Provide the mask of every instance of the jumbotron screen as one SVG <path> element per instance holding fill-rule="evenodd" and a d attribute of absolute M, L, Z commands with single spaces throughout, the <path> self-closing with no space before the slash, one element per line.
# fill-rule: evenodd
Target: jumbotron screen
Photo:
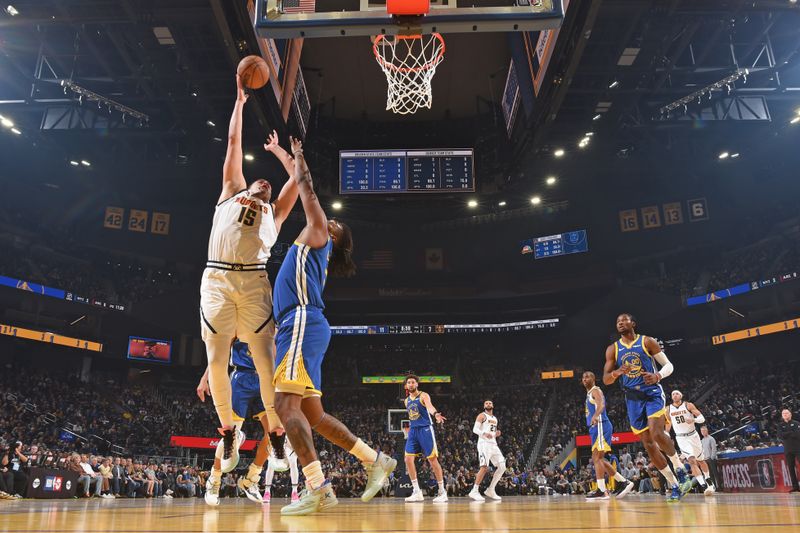
<path fill-rule="evenodd" d="M 146 338 L 131 336 L 129 339 L 127 358 L 131 360 L 160 363 L 171 363 L 171 341 Z"/>

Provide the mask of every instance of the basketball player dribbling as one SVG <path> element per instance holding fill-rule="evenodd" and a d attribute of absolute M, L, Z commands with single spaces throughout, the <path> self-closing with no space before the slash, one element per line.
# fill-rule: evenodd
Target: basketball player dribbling
<path fill-rule="evenodd" d="M 660 381 L 673 373 L 673 366 L 659 346 L 653 338 L 636 334 L 635 329 L 636 323 L 634 317 L 627 312 L 617 316 L 616 328 L 621 338 L 606 349 L 603 380 L 606 385 L 610 385 L 620 378 L 623 391 L 625 395 L 628 417 L 632 431 L 639 436 L 652 463 L 664 476 L 671 489 L 667 497 L 668 502 L 678 502 L 682 495 L 690 490 L 692 485 L 676 452 L 673 442 L 665 432 L 665 420 L 666 406 L 664 393 Z M 671 471 L 663 455 L 662 450 L 672 464 L 678 477 Z M 658 371 L 655 362 L 663 367 Z"/>
<path fill-rule="evenodd" d="M 369 501 L 379 492 L 388 476 L 396 468 L 397 460 L 371 448 L 359 438 L 355 437 L 344 424 L 324 411 L 321 400 L 321 368 L 331 335 L 330 327 L 324 315 L 323 293 L 329 270 L 332 276 L 351 276 L 356 270 L 351 258 L 353 243 L 350 228 L 336 220 L 328 220 L 314 191 L 310 172 L 303 157 L 302 142 L 291 138 L 292 152 L 296 160 L 293 178 L 297 183 L 307 223 L 287 253 L 276 278 L 274 308 L 278 331 L 276 338 L 275 404 L 291 444 L 303 466 L 307 490 L 303 491 L 298 500 L 282 508 L 281 515 L 306 515 L 337 505 L 337 500 L 330 482 L 326 480 L 314 447 L 312 429 L 359 459 L 370 474 L 361 501 Z"/>
<path fill-rule="evenodd" d="M 613 451 L 611 446 L 613 431 L 613 426 L 607 415 L 604 395 L 601 389 L 596 385 L 594 372 L 587 371 L 582 374 L 582 382 L 587 392 L 585 407 L 586 422 L 588 427 L 592 445 L 591 450 L 596 476 L 597 490 L 587 495 L 587 499 L 594 500 L 610 499 L 606 487 L 605 475 L 608 474 L 609 478 L 613 477 L 616 482 L 615 494 L 617 498 L 623 498 L 633 489 L 634 484 L 619 473 L 605 457 L 606 453 Z"/>
<path fill-rule="evenodd" d="M 473 487 L 469 494 L 470 498 L 476 501 L 486 501 L 479 491 L 480 485 L 486 474 L 490 463 L 495 466 L 495 471 L 489 486 L 485 493 L 486 497 L 499 502 L 502 498 L 496 494 L 496 487 L 506 469 L 505 459 L 497 444 L 496 438 L 501 436 L 501 431 L 497 428 L 498 422 L 493 413 L 493 404 L 492 400 L 485 400 L 484 405 L 484 411 L 477 416 L 472 432 L 478 435 L 477 452 L 478 452 L 479 468 Z"/>
<path fill-rule="evenodd" d="M 414 460 L 417 455 L 423 454 L 428 460 L 438 485 L 438 495 L 433 499 L 433 503 L 446 503 L 448 498 L 444 484 L 443 473 L 441 466 L 438 460 L 438 450 L 436 444 L 432 421 L 442 424 L 446 419 L 442 414 L 435 409 L 428 394 L 419 390 L 419 378 L 412 374 L 405 377 L 405 388 L 408 394 L 404 401 L 404 405 L 408 412 L 410 427 L 405 449 L 405 463 L 413 488 L 412 494 L 404 500 L 408 502 L 420 502 L 425 500 L 419 485 Z"/>
<path fill-rule="evenodd" d="M 711 482 L 709 469 L 704 456 L 700 437 L 694 424 L 701 424 L 705 422 L 705 418 L 696 406 L 690 402 L 684 402 L 682 393 L 675 389 L 671 394 L 672 402 L 669 406 L 668 411 L 672 428 L 675 432 L 678 447 L 683 455 L 687 457 L 690 464 L 694 478 L 707 497 L 711 495 L 716 491 Z"/>
<path fill-rule="evenodd" d="M 236 336 L 249 345 L 255 367 L 260 377 L 260 391 L 271 433 L 270 438 L 277 453 L 282 453 L 280 421 L 275 412 L 272 380 L 274 364 L 274 326 L 270 285 L 266 270 L 267 262 L 281 226 L 296 202 L 298 194 L 295 180 L 287 181 L 274 203 L 270 203 L 271 186 L 267 180 L 259 179 L 248 186 L 242 172 L 242 135 L 243 109 L 248 97 L 237 74 L 237 96 L 229 127 L 227 152 L 223 167 L 222 190 L 215 210 L 209 242 L 207 264 L 202 277 L 200 311 L 202 335 L 207 350 L 209 386 L 221 426 L 219 430 L 223 437 L 216 454 L 234 468 L 238 462 L 238 450 L 244 438 L 240 431 L 236 431 L 231 402 L 231 383 L 227 372 L 231 343 Z M 264 148 L 280 159 L 288 174 L 293 167 L 293 159 L 279 146 L 276 132 L 272 132 Z M 212 469 L 208 484 L 219 485 L 221 476 L 219 470 Z"/>

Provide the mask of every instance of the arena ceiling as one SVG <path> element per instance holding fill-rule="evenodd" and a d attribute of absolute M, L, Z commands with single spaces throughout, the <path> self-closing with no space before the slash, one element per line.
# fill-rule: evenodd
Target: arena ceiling
<path fill-rule="evenodd" d="M 478 178 L 482 196 L 517 195 L 522 207 L 545 175 L 555 172 L 561 180 L 558 190 L 549 191 L 548 203 L 569 201 L 587 186 L 586 173 L 571 170 L 591 167 L 608 158 L 662 152 L 667 147 L 707 158 L 710 165 L 724 143 L 747 149 L 764 139 L 799 135 L 789 123 L 800 103 L 800 5 L 786 0 L 727 0 L 709 3 L 692 0 L 573 0 L 544 87 L 522 129 L 510 142 L 499 114 L 470 123 L 470 117 L 491 108 L 502 88 L 510 55 L 503 34 L 450 36 L 452 51 L 439 71 L 434 111 L 411 122 L 398 121 L 383 110 L 385 83 L 364 39 L 307 40 L 302 59 L 312 105 L 312 123 L 308 141 L 328 171 L 323 186 L 326 193 L 335 194 L 335 152 L 360 134 L 396 147 L 399 139 L 424 138 L 428 144 L 451 145 L 454 138 L 493 156 Z M 239 58 L 257 48 L 243 2 L 215 0 L 13 0 L 18 15 L 0 12 L 0 114 L 13 119 L 21 135 L 0 137 L 0 149 L 6 154 L 36 153 L 71 173 L 70 161 L 90 160 L 93 173 L 105 169 L 104 186 L 115 187 L 131 178 L 119 168 L 143 168 L 131 188 L 159 192 L 165 183 L 174 182 L 190 202 L 213 196 L 214 190 L 185 189 L 200 169 L 213 174 L 222 158 L 233 89 L 233 71 Z M 258 141 L 268 127 L 282 122 L 275 98 L 263 90 L 248 105 L 245 139 Z M 432 203 L 439 208 L 434 218 L 467 217 L 462 196 L 414 199 L 411 206 L 429 214 Z M 148 117 L 146 121 L 97 107 L 60 82 L 65 79 Z M 749 74 L 702 96 L 665 114 L 659 109 L 747 68 Z M 352 200 L 354 213 L 369 219 L 374 201 Z M 595 134 L 585 151 L 577 146 L 587 131 Z M 554 159 L 553 151 L 564 148 L 570 161 Z M 388 198 L 381 204 L 390 209 L 401 202 Z M 273 169 L 268 163 L 257 172 Z"/>

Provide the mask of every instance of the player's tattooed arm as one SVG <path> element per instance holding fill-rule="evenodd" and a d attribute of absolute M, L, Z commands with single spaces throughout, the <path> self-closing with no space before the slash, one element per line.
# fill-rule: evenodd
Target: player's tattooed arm
<path fill-rule="evenodd" d="M 313 248 L 321 248 L 327 243 L 329 238 L 327 218 L 314 191 L 310 172 L 303 156 L 302 142 L 298 139 L 290 137 L 290 141 L 295 161 L 295 166 L 293 179 L 297 180 L 301 202 L 306 216 L 307 223 L 297 240 Z"/>

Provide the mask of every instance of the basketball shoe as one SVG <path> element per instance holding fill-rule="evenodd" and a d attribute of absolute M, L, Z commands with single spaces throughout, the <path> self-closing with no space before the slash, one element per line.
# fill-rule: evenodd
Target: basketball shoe
<path fill-rule="evenodd" d="M 632 491 L 634 487 L 634 483 L 627 479 L 624 484 L 620 482 L 616 483 L 616 487 L 614 492 L 614 496 L 618 499 L 622 499 L 623 498 Z"/>
<path fill-rule="evenodd" d="M 421 491 L 422 490 L 414 490 L 411 495 L 405 498 L 405 502 L 420 502 L 424 501 L 424 497 Z"/>
<path fill-rule="evenodd" d="M 247 498 L 257 504 L 262 504 L 263 498 L 258 488 L 259 476 L 254 479 L 249 478 L 245 476 L 239 478 L 237 484 L 239 489 L 242 490 Z"/>
<path fill-rule="evenodd" d="M 311 514 L 337 505 L 338 501 L 329 480 L 327 480 L 319 487 L 312 490 L 304 489 L 298 500 L 286 506 L 281 509 L 281 515 L 288 516 L 299 516 Z"/>
<path fill-rule="evenodd" d="M 610 499 L 609 495 L 606 491 L 602 491 L 598 489 L 588 494 L 586 497 L 587 500 L 606 500 Z"/>
<path fill-rule="evenodd" d="M 364 466 L 368 473 L 368 478 L 365 490 L 361 497 L 362 502 L 368 502 L 382 489 L 385 482 L 388 477 L 395 469 L 397 465 L 396 460 L 380 452 L 378 452 L 375 462 Z"/>
<path fill-rule="evenodd" d="M 220 502 L 219 499 L 219 494 L 221 482 L 221 477 L 218 477 L 211 475 L 206 483 L 206 493 L 204 497 L 206 504 L 212 506 L 218 506 Z"/>
<path fill-rule="evenodd" d="M 235 428 L 221 428 L 219 430 L 223 437 L 219 442 L 217 448 L 222 447 L 221 467 L 222 473 L 227 473 L 235 469 L 239 461 L 239 449 L 245 440 L 246 436 L 242 431 L 236 431 Z"/>
<path fill-rule="evenodd" d="M 472 500 L 480 502 L 484 502 L 485 498 L 481 495 L 477 487 L 473 486 L 473 487 L 469 494 L 468 495 Z"/>

